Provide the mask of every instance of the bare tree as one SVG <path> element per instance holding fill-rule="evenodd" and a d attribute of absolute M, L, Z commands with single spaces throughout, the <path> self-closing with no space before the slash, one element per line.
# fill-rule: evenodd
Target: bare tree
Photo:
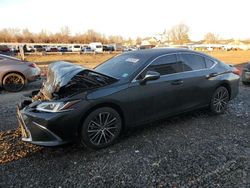
<path fill-rule="evenodd" d="M 64 26 L 66 27 L 62 27 L 61 30 L 60 35 L 59 33 L 60 39 L 60 41 L 63 43 L 68 43 L 69 41 L 70 34 L 70 30 L 68 26 Z"/>
<path fill-rule="evenodd" d="M 27 29 L 23 29 L 22 32 L 22 42 L 26 42 L 30 43 L 34 42 L 34 34 L 32 33 Z"/>
<path fill-rule="evenodd" d="M 219 40 L 219 36 L 213 33 L 210 32 L 204 35 L 204 41 L 209 44 L 210 42 L 210 44 L 213 43 L 218 43 L 220 39 Z"/>
<path fill-rule="evenodd" d="M 110 35 L 108 39 L 109 43 L 120 43 L 124 42 L 124 41 L 123 37 L 115 35 L 112 35 L 111 37 Z"/>
<path fill-rule="evenodd" d="M 175 44 L 182 44 L 186 43 L 190 41 L 189 36 L 189 27 L 187 25 L 180 23 L 182 24 L 179 24 L 175 26 L 171 29 L 170 30 L 167 34 L 170 40 L 171 41 Z"/>
<path fill-rule="evenodd" d="M 142 41 L 142 38 L 141 37 L 137 37 L 136 40 L 136 45 L 141 45 Z"/>

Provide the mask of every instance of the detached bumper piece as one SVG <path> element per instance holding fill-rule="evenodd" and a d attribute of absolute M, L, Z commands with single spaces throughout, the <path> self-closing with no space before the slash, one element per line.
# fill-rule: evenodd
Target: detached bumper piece
<path fill-rule="evenodd" d="M 22 114 L 19 107 L 17 107 L 17 117 L 20 128 L 21 128 L 22 140 L 23 141 L 34 144 L 44 146 L 54 146 L 61 145 L 65 143 L 61 138 L 45 127 L 35 122 L 30 122 L 28 117 L 24 114 Z"/>

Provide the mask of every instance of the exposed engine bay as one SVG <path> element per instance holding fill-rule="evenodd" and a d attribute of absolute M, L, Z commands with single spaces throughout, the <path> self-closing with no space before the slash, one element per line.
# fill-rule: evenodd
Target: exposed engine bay
<path fill-rule="evenodd" d="M 84 67 L 67 62 L 63 61 L 59 61 L 51 64 L 48 67 L 47 78 L 42 87 L 39 91 L 32 91 L 32 102 L 39 100 L 55 100 L 63 98 L 75 94 L 89 90 L 105 86 L 113 83 L 117 81 L 117 79 L 100 73 L 93 71 L 95 70 L 88 69 Z"/>

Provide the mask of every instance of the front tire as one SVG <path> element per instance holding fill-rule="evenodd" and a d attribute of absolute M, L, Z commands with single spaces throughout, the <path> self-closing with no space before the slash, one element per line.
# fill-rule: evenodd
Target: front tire
<path fill-rule="evenodd" d="M 23 76 L 17 73 L 12 73 L 8 74 L 4 77 L 3 82 L 3 86 L 6 91 L 12 92 L 16 92 L 20 91 L 24 88 L 25 84 L 25 80 Z"/>
<path fill-rule="evenodd" d="M 80 140 L 82 144 L 90 148 L 95 149 L 99 149 L 104 148 L 110 145 L 112 145 L 119 136 L 121 132 L 122 126 L 122 121 L 120 116 L 118 112 L 115 110 L 109 107 L 102 107 L 91 112 L 87 117 L 83 123 L 81 131 Z"/>
<path fill-rule="evenodd" d="M 217 88 L 213 94 L 210 104 L 210 109 L 212 113 L 217 115 L 220 114 L 224 113 L 227 107 L 230 97 L 229 98 L 229 93 L 227 88 L 223 86 L 221 86 Z"/>

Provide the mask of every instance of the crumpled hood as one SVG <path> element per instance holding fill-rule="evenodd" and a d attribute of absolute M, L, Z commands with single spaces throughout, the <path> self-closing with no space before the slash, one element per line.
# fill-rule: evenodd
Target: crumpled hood
<path fill-rule="evenodd" d="M 46 88 L 47 92 L 52 93 L 56 92 L 60 88 L 64 86 L 78 73 L 84 70 L 88 70 L 88 69 L 78 65 L 73 64 L 68 62 L 62 61 L 58 61 L 53 63 L 48 66 L 47 79 L 45 83 L 44 81 L 44 88 Z"/>
<path fill-rule="evenodd" d="M 112 83 L 118 80 L 111 77 L 94 71 L 94 70 L 86 68 L 82 66 L 71 63 L 64 61 L 58 61 L 53 63 L 48 66 L 47 79 L 43 84 L 43 86 L 40 90 L 37 95 L 33 96 L 33 101 L 38 100 L 52 100 L 57 94 L 57 98 L 62 98 L 80 91 L 84 91 L 104 86 Z"/>

